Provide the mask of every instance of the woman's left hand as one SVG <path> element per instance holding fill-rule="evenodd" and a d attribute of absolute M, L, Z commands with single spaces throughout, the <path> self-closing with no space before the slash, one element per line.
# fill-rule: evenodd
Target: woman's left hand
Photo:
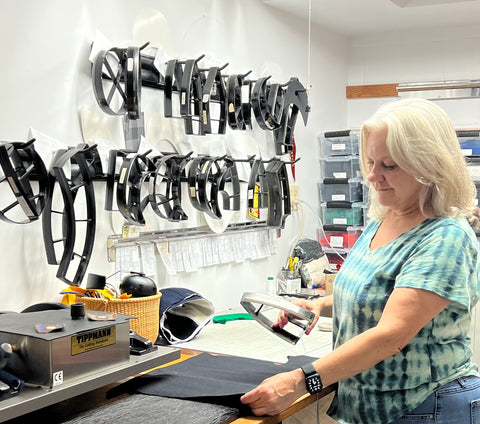
<path fill-rule="evenodd" d="M 304 381 L 304 375 L 300 368 L 292 371 L 278 374 L 264 380 L 261 384 L 251 391 L 241 397 L 241 402 L 250 406 L 253 413 L 258 416 L 265 415 L 275 415 L 289 407 L 295 401 L 300 397 L 307 393 Z"/>

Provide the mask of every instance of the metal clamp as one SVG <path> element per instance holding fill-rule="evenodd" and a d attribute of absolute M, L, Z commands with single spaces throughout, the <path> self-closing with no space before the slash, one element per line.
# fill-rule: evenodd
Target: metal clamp
<path fill-rule="evenodd" d="M 296 344 L 313 322 L 315 314 L 308 310 L 283 299 L 262 294 L 247 292 L 242 295 L 240 303 L 253 319 L 269 331 L 286 341 L 292 344 Z M 273 327 L 274 322 L 264 315 L 261 311 L 264 306 L 269 306 L 287 312 L 292 316 L 297 318 L 291 319 L 288 321 L 301 329 L 300 335 L 295 335 L 279 327 Z"/>

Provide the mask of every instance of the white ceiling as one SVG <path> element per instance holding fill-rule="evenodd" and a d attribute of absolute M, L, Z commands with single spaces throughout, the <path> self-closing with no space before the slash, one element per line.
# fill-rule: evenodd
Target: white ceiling
<path fill-rule="evenodd" d="M 311 18 L 313 23 L 345 36 L 354 36 L 382 32 L 447 26 L 480 25 L 480 0 L 395 0 L 396 4 L 417 5 L 413 7 L 400 7 L 389 0 L 262 0 L 266 4 L 283 12 L 294 15 L 308 21 L 309 8 L 311 4 Z"/>

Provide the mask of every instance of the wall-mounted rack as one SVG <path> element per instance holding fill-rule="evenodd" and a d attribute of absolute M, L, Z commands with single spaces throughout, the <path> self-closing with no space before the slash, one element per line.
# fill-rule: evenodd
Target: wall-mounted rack
<path fill-rule="evenodd" d="M 141 233 L 134 237 L 123 237 L 119 235 L 109 236 L 107 242 L 107 254 L 109 262 L 116 262 L 119 271 L 126 272 L 125 264 L 121 264 L 124 253 L 124 248 L 129 262 L 135 254 L 142 263 L 143 247 L 151 247 L 150 253 L 155 249 L 162 259 L 169 274 L 186 271 L 190 272 L 199 268 L 235 262 L 239 263 L 248 260 L 260 259 L 270 256 L 276 252 L 276 244 L 278 236 L 278 230 L 267 226 L 264 221 L 251 223 L 232 224 L 221 234 L 213 233 L 207 228 L 193 228 L 170 231 L 154 231 Z M 152 262 L 150 257 L 146 262 Z"/>

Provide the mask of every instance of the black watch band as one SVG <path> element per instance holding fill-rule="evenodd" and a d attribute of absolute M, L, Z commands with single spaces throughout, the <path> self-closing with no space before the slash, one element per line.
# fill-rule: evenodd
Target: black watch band
<path fill-rule="evenodd" d="M 302 371 L 305 375 L 305 382 L 307 390 L 310 394 L 314 394 L 318 393 L 323 389 L 323 385 L 320 377 L 312 363 L 301 366 Z"/>

